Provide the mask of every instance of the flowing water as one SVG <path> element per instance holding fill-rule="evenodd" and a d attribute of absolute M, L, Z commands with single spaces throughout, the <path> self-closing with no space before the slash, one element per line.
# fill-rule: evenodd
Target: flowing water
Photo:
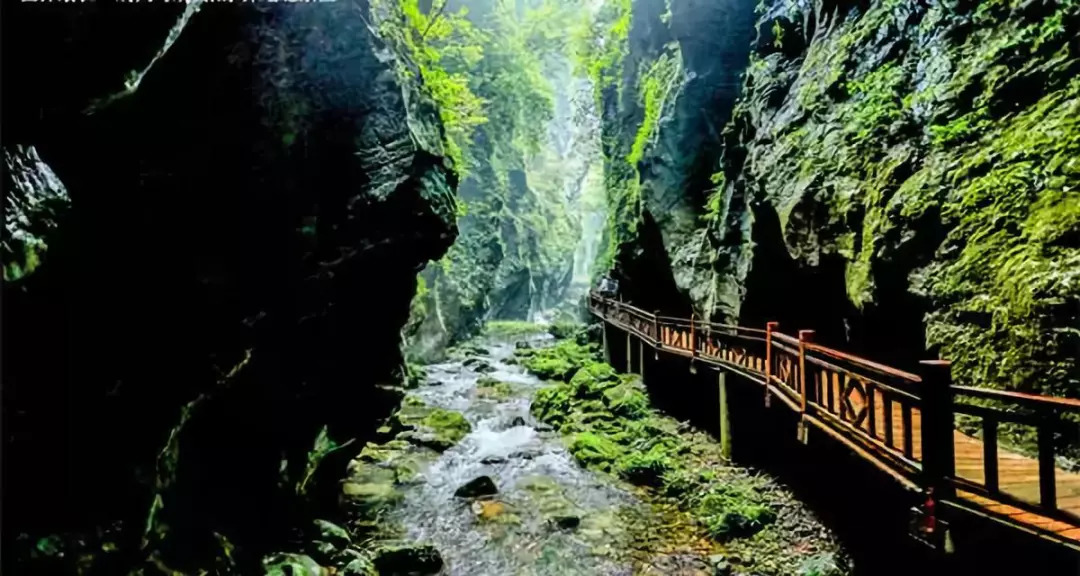
<path fill-rule="evenodd" d="M 481 374 L 456 361 L 428 366 L 428 382 L 414 393 L 429 405 L 462 412 L 473 429 L 460 443 L 443 453 L 422 474 L 421 481 L 407 488 L 403 503 L 395 510 L 393 519 L 405 527 L 410 540 L 429 542 L 439 548 L 446 564 L 445 573 L 456 575 L 541 575 L 663 573 L 684 572 L 685 567 L 699 568 L 704 563 L 699 554 L 669 553 L 678 547 L 655 535 L 658 527 L 672 522 L 609 477 L 581 468 L 563 446 L 558 434 L 529 415 L 530 396 L 543 382 L 507 361 L 513 350 L 511 343 L 488 343 L 490 353 L 485 358 L 495 370 L 486 375 L 513 385 L 512 394 L 497 398 L 481 393 L 476 383 Z M 460 486 L 482 475 L 491 476 L 500 491 L 492 500 L 472 501 L 455 497 L 454 492 Z"/>

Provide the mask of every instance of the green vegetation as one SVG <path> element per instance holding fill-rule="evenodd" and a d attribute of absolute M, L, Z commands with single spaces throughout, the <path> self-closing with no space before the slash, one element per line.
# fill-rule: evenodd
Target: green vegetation
<path fill-rule="evenodd" d="M 652 122 L 642 122 L 637 131 L 640 150 L 636 153 L 614 118 L 602 118 L 601 131 L 604 161 L 604 185 L 608 217 L 604 236 L 603 251 L 598 254 L 593 270 L 594 276 L 598 276 L 613 268 L 619 247 L 631 243 L 635 238 L 640 211 L 639 179 L 636 165 L 653 131 L 661 109 L 663 90 L 661 74 L 657 73 L 649 88 L 638 85 L 637 96 L 653 108 Z M 624 61 L 629 52 L 628 40 L 632 22 L 632 0 L 604 0 L 597 12 L 579 27 L 575 36 L 576 70 L 591 77 L 596 110 L 603 113 L 607 104 L 613 103 L 622 108 L 624 73 Z"/>
<path fill-rule="evenodd" d="M 666 49 L 658 58 L 650 63 L 640 75 L 639 84 L 640 105 L 643 111 L 643 117 L 626 160 L 631 166 L 635 166 L 644 156 L 646 147 L 657 132 L 664 104 L 678 87 L 681 80 L 681 54 L 676 43 Z"/>
<path fill-rule="evenodd" d="M 549 307 L 562 293 L 581 230 L 566 190 L 577 182 L 576 168 L 568 171 L 578 152 L 595 144 L 585 139 L 572 150 L 561 150 L 558 144 L 577 128 L 565 116 L 557 118 L 555 101 L 569 99 L 573 78 L 566 51 L 572 23 L 582 8 L 553 0 L 532 0 L 515 4 L 484 0 L 466 0 L 452 15 L 440 0 L 435 0 L 429 15 L 419 14 L 416 0 L 400 0 L 405 32 L 389 31 L 390 36 L 405 36 L 436 99 L 447 101 L 456 111 L 443 119 L 447 127 L 448 149 L 459 158 L 459 198 L 469 208 L 459 219 L 460 237 L 443 259 L 422 273 L 427 291 L 418 297 L 407 332 L 414 355 L 432 360 L 445 345 L 476 335 L 484 318 L 523 319 L 537 306 Z"/>
<path fill-rule="evenodd" d="M 477 380 L 477 394 L 482 397 L 496 399 L 502 399 L 509 398 L 514 392 L 514 387 L 511 383 L 498 380 L 484 375 Z"/>
<path fill-rule="evenodd" d="M 522 365 L 532 372 L 545 379 L 569 381 L 579 368 L 596 355 L 596 347 L 592 345 L 581 345 L 574 341 L 563 340 L 551 347 L 521 350 L 517 353 L 521 359 Z"/>
<path fill-rule="evenodd" d="M 794 574 L 800 566 L 823 562 L 818 549 L 801 549 L 776 544 L 789 536 L 792 529 L 779 520 L 787 500 L 766 478 L 749 475 L 732 468 L 719 454 L 719 446 L 702 433 L 691 430 L 652 409 L 644 387 L 635 375 L 618 375 L 611 366 L 598 361 L 597 349 L 564 339 L 551 348 L 519 351 L 523 365 L 541 377 L 554 380 L 551 385 L 536 392 L 532 405 L 533 416 L 556 427 L 565 437 L 568 450 L 580 464 L 611 474 L 627 482 L 652 490 L 657 498 L 669 498 L 731 552 L 748 551 L 738 556 L 750 572 L 765 574 Z M 780 549 L 781 561 L 765 558 Z"/>
<path fill-rule="evenodd" d="M 1078 294 L 1080 208 L 1077 157 L 1080 152 L 1080 84 L 1076 79 L 1075 31 L 1080 23 L 1080 2 L 1050 2 L 1037 15 L 1011 0 L 971 3 L 956 9 L 937 4 L 910 12 L 897 0 L 877 0 L 863 12 L 841 20 L 807 46 L 799 65 L 765 49 L 748 71 L 744 98 L 736 110 L 734 125 L 747 127 L 740 152 L 754 161 L 726 166 L 727 179 L 740 178 L 755 197 L 776 209 L 787 250 L 805 266 L 831 255 L 844 259 L 847 297 L 860 310 L 895 313 L 911 303 L 896 293 L 915 293 L 925 310 L 925 344 L 952 361 L 954 378 L 959 384 L 1070 396 L 1080 395 L 1080 356 L 1075 345 L 1077 333 L 1070 323 Z M 794 6 L 770 15 L 784 26 L 803 17 Z M 788 80 L 793 93 L 768 105 L 766 96 Z M 1018 431 L 1002 433 L 1023 445 L 1031 441 Z M 902 50 L 886 49 L 893 41 L 908 46 Z M 721 196 L 708 210 L 719 214 Z M 771 28 L 775 22 L 767 17 L 758 25 Z"/>

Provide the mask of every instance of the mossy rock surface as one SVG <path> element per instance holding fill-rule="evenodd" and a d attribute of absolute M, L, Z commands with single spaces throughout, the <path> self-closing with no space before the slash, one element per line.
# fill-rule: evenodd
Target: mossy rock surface
<path fill-rule="evenodd" d="M 329 572 L 309 556 L 298 554 L 282 553 L 268 556 L 263 559 L 264 576 L 326 576 Z"/>
<path fill-rule="evenodd" d="M 795 573 L 807 553 L 833 554 L 839 566 L 846 566 L 842 550 L 827 530 L 797 504 L 793 496 L 768 479 L 733 466 L 722 457 L 719 444 L 708 435 L 660 414 L 652 405 L 639 377 L 619 374 L 599 360 L 597 353 L 588 353 L 575 344 L 559 348 L 560 343 L 548 349 L 520 351 L 526 362 L 536 357 L 557 358 L 569 365 L 567 377 L 536 391 L 530 411 L 535 418 L 550 424 L 563 434 L 569 453 L 580 463 L 645 489 L 657 498 L 679 508 L 708 537 L 737 553 L 729 564 L 733 573 L 742 572 L 776 575 Z M 810 544 L 795 535 L 810 529 L 820 536 Z M 593 521 L 586 515 L 581 522 L 584 534 L 594 533 Z M 534 488 L 526 488 L 542 494 L 559 492 L 541 482 Z M 577 515 L 570 507 L 552 511 L 552 515 Z M 667 558 L 661 564 L 678 563 L 676 558 Z"/>

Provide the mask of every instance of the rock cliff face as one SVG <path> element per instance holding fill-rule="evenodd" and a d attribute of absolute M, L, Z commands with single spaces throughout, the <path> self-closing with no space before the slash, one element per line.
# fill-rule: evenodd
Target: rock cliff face
<path fill-rule="evenodd" d="M 603 122 L 608 202 L 612 209 L 607 258 L 631 299 L 646 307 L 688 314 L 692 301 L 706 301 L 711 280 L 711 249 L 700 223 L 716 164 L 722 152 L 722 133 L 738 94 L 738 80 L 746 65 L 753 31 L 754 3 L 749 0 L 700 1 L 688 0 L 640 0 L 622 3 L 621 14 L 609 15 L 614 30 L 626 28 L 622 51 L 597 78 Z M 619 32 L 607 41 L 620 42 Z"/>
<path fill-rule="evenodd" d="M 459 190 L 466 212 L 459 220 L 461 236 L 442 261 L 429 265 L 422 275 L 423 296 L 418 299 L 406 336 L 411 356 L 431 360 L 439 357 L 447 345 L 478 333 L 485 320 L 531 320 L 565 302 L 572 279 L 576 245 L 581 237 L 580 204 L 582 187 L 597 150 L 595 115 L 583 120 L 578 118 L 591 90 L 586 81 L 573 75 L 573 63 L 566 52 L 566 30 L 542 31 L 552 26 L 543 13 L 523 15 L 489 0 L 476 0 L 466 3 L 468 17 L 483 40 L 480 61 L 467 70 L 451 70 L 467 80 L 472 90 L 484 101 L 485 122 L 477 127 L 466 152 L 472 164 Z"/>
<path fill-rule="evenodd" d="M 761 3 L 752 54 L 735 68 L 745 71 L 742 92 L 733 108 L 727 97 L 708 102 L 682 88 L 671 105 L 664 101 L 656 136 L 639 162 L 641 211 L 636 238 L 622 244 L 616 268 L 638 286 L 642 261 L 652 270 L 670 268 L 667 297 L 632 286 L 631 296 L 647 307 L 682 301 L 700 314 L 756 326 L 777 319 L 785 329 L 815 328 L 820 340 L 905 366 L 935 353 L 952 360 L 959 383 L 1072 395 L 1080 394 L 1078 355 L 1080 307 L 1080 172 L 1076 159 L 1080 144 L 1077 35 L 1080 30 L 1080 5 L 1075 2 L 778 0 Z M 658 171 L 647 163 L 698 109 L 684 97 L 728 120 L 718 144 L 712 184 L 697 178 L 655 180 Z M 644 50 L 635 30 L 647 29 L 656 42 L 668 41 L 654 26 L 655 1 L 634 1 L 621 102 L 606 99 L 605 130 L 618 130 L 632 111 L 626 86 L 642 85 L 636 70 L 658 64 L 664 57 Z M 670 32 L 674 35 L 681 2 L 671 0 Z M 687 41 L 679 43 L 682 66 L 691 61 Z M 703 25 L 723 37 L 715 23 Z M 615 189 L 615 198 L 633 197 Z M 706 121 L 697 130 L 709 134 Z"/>
<path fill-rule="evenodd" d="M 12 5 L 3 18 L 5 83 L 21 88 L 4 97 L 4 159 L 19 157 L 32 145 L 70 196 L 71 206 L 43 240 L 48 247 L 36 271 L 4 287 L 5 544 L 21 533 L 82 532 L 116 522 L 120 529 L 104 536 L 123 552 L 101 554 L 94 568 L 106 573 L 125 571 L 149 555 L 160 565 L 189 573 L 228 556 L 244 572 L 253 572 L 257 555 L 285 538 L 300 496 L 317 512 L 322 497 L 316 437 L 342 443 L 367 437 L 398 399 L 399 331 L 406 321 L 418 269 L 442 255 L 455 238 L 454 173 L 444 165 L 439 117 L 408 66 L 365 25 L 366 2 L 309 5 L 192 4 L 178 8 L 100 3 L 88 6 Z"/>

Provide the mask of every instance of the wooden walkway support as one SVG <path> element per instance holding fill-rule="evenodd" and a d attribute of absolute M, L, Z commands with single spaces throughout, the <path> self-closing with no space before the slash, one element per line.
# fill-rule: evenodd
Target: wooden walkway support
<path fill-rule="evenodd" d="M 1065 414 L 1080 415 L 1079 400 L 953 385 L 947 360 L 922 361 L 917 375 L 814 343 L 813 331 L 803 330 L 795 337 L 782 333 L 774 321 L 761 329 L 704 322 L 693 316 L 687 319 L 652 313 L 590 293 L 589 311 L 610 325 L 638 338 L 641 346 L 650 345 L 657 356 L 661 353 L 688 358 L 693 371 L 698 363 L 720 368 L 721 440 L 730 451 L 730 427 L 725 425 L 729 409 L 726 373 L 739 375 L 763 388 L 765 406 L 784 406 L 798 416 L 800 440 L 812 429 L 830 437 L 910 490 L 922 492 L 930 501 L 1006 524 L 1080 552 L 1080 473 L 1057 467 L 1054 436 L 1070 424 Z M 1004 427 L 1027 429 L 1037 440 L 1032 450 L 1005 446 L 999 433 Z M 964 433 L 957 428 L 957 417 L 977 426 L 978 437 Z M 932 541 L 935 522 L 930 518 L 926 530 Z"/>

